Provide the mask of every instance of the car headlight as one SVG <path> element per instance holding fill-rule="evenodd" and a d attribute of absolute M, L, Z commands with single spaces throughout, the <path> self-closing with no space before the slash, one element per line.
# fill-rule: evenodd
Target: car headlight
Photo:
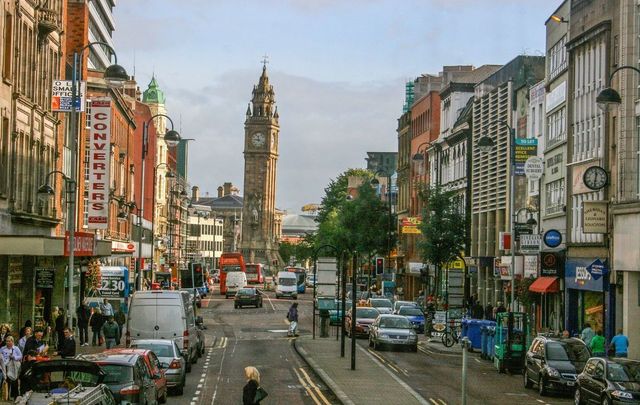
<path fill-rule="evenodd" d="M 624 391 L 619 390 L 615 390 L 610 394 L 613 396 L 617 398 L 628 399 L 633 399 L 633 397 L 632 393 Z"/>
<path fill-rule="evenodd" d="M 546 368 L 545 366 L 548 375 L 554 377 L 559 377 L 560 375 L 560 373 L 554 368 L 547 366 Z"/>

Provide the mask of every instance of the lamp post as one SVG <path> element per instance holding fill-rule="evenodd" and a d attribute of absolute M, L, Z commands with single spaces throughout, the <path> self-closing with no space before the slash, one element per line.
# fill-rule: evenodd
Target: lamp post
<path fill-rule="evenodd" d="M 114 64 L 107 67 L 103 74 L 103 76 L 108 86 L 113 88 L 120 87 L 130 78 L 123 67 L 117 64 L 117 56 L 113 48 L 107 43 L 99 41 L 89 43 L 81 48 L 74 51 L 73 58 L 73 65 L 71 87 L 71 113 L 69 123 L 69 128 L 71 144 L 70 147 L 71 152 L 70 161 L 70 176 L 66 177 L 62 174 L 68 187 L 67 192 L 70 197 L 68 203 L 69 207 L 68 214 L 69 249 L 69 268 L 67 278 L 68 287 L 67 314 L 67 323 L 68 327 L 72 326 L 73 312 L 73 276 L 75 264 L 75 233 L 76 227 L 77 183 L 76 179 L 77 175 L 77 130 L 78 112 L 78 108 L 81 101 L 81 95 L 77 93 L 81 79 L 81 62 L 80 58 L 85 50 L 95 45 L 101 45 L 109 49 L 114 58 Z M 49 194 L 49 191 L 41 187 L 38 191 L 39 193 Z"/>
<path fill-rule="evenodd" d="M 166 163 L 160 163 L 154 167 L 153 180 L 153 186 L 152 209 L 152 249 L 151 256 L 150 267 L 152 274 L 152 282 L 155 279 L 154 274 L 155 242 L 155 237 L 156 209 L 156 195 L 157 171 L 160 167 L 164 166 L 168 168 L 170 166 Z M 175 178 L 175 175 L 169 170 L 165 176 L 166 179 L 170 179 Z"/>
<path fill-rule="evenodd" d="M 148 150 L 148 134 L 149 126 L 152 120 L 157 117 L 163 117 L 168 119 L 171 125 L 171 129 L 165 133 L 164 138 L 167 147 L 175 147 L 180 141 L 180 136 L 177 131 L 174 130 L 174 124 L 170 117 L 164 114 L 156 114 L 143 123 L 142 149 L 141 154 L 142 165 L 141 166 L 140 186 L 141 194 L 139 207 L 136 206 L 138 210 L 138 223 L 139 229 L 138 252 L 138 259 L 136 264 L 137 276 L 136 282 L 138 290 L 142 290 L 143 271 L 142 266 L 142 237 L 143 233 L 142 224 L 142 218 L 144 210 L 144 203 L 145 197 L 144 193 L 145 187 L 145 177 L 146 157 Z M 155 167 L 154 169 L 154 186 L 155 184 Z M 151 255 L 153 256 L 153 245 Z"/>
<path fill-rule="evenodd" d="M 313 254 L 314 267 L 313 272 L 314 276 L 313 297 L 313 308 L 312 331 L 312 339 L 316 340 L 315 339 L 316 333 L 316 312 L 317 306 L 316 297 L 317 275 L 317 264 L 318 256 L 319 252 L 323 249 L 331 249 L 336 255 L 336 259 L 338 255 L 338 249 L 334 246 L 330 244 L 324 244 L 314 249 Z"/>

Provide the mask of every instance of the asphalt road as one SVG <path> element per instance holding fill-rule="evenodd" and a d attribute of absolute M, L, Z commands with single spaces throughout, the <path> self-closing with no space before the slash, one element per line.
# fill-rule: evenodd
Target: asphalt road
<path fill-rule="evenodd" d="M 206 353 L 193 367 L 192 371 L 187 377 L 187 383 L 183 396 L 170 396 L 168 404 L 237 404 L 242 402 L 242 389 L 246 381 L 244 377 L 244 367 L 251 365 L 257 367 L 261 374 L 261 384 L 269 395 L 261 404 L 302 404 L 329 405 L 338 403 L 335 397 L 297 355 L 287 335 L 287 326 L 284 320 L 292 300 L 276 300 L 270 292 L 265 298 L 262 308 L 250 308 L 234 309 L 232 298 L 227 300 L 215 291 L 204 300 L 200 313 L 203 317 L 206 329 Z M 300 309 L 299 316 L 301 324 L 311 325 L 311 294 L 304 294 L 299 296 Z M 302 327 L 299 333 L 311 333 Z"/>

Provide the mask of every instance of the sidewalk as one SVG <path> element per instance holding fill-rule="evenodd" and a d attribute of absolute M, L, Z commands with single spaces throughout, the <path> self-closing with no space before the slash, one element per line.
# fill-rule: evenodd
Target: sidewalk
<path fill-rule="evenodd" d="M 357 353 L 356 370 L 350 370 L 351 352 L 350 342 L 346 345 L 345 358 L 340 358 L 340 343 L 334 339 L 328 338 L 318 338 L 314 341 L 308 335 L 293 340 L 294 347 L 299 354 L 339 399 L 345 405 L 359 404 L 368 405 L 380 403 L 413 404 L 431 404 L 379 362 L 363 347 L 357 345 Z M 385 389 L 380 389 L 382 382 Z"/>

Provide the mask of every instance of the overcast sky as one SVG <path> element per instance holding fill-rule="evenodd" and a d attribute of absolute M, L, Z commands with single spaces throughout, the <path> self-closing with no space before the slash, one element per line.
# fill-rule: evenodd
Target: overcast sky
<path fill-rule="evenodd" d="M 348 168 L 365 167 L 366 151 L 397 151 L 396 128 L 404 100 L 404 83 L 424 73 L 438 74 L 444 65 L 504 64 L 519 54 L 544 55 L 545 34 L 544 22 L 560 4 L 560 0 L 244 0 L 120 0 L 114 10 L 116 26 L 114 37 L 119 62 L 135 77 L 143 91 L 154 73 L 167 98 L 168 112 L 185 138 L 197 138 L 190 146 L 189 181 L 214 196 L 218 186 L 229 181 L 243 190 L 243 121 L 252 88 L 260 76 L 262 55 L 269 55 L 268 73 L 275 90 L 281 126 L 277 184 L 277 206 L 291 213 L 299 212 L 303 204 L 319 202 L 329 181 Z"/>

